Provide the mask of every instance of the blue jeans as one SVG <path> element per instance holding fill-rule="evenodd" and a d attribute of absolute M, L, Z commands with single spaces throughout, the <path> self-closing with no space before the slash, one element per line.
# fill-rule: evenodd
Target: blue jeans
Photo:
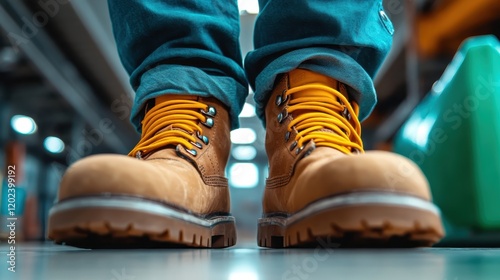
<path fill-rule="evenodd" d="M 254 90 L 258 116 L 263 119 L 263 111 L 277 75 L 299 68 L 308 69 L 334 78 L 348 85 L 350 94 L 360 105 L 360 120 L 368 117 L 376 102 L 376 95 L 373 83 L 373 78 L 391 46 L 393 29 L 392 24 L 383 11 L 381 0 L 364 1 L 336 0 L 260 0 L 260 13 L 256 22 L 254 38 L 255 50 L 248 54 L 243 67 L 239 42 L 239 15 L 236 0 L 109 0 L 110 13 L 119 54 L 125 68 L 130 73 L 130 82 L 136 93 L 131 119 L 139 131 L 143 113 L 142 109 L 147 100 L 165 94 L 192 94 L 202 96 L 213 96 L 229 107 L 233 130 L 239 126 L 238 117 L 248 93 L 248 82 Z"/>

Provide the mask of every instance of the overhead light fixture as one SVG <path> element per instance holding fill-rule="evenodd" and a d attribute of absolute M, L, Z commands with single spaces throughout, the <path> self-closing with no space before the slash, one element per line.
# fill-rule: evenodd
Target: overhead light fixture
<path fill-rule="evenodd" d="M 231 142 L 235 144 L 251 144 L 255 142 L 257 137 L 256 134 L 255 130 L 254 130 L 250 128 L 239 128 L 241 129 L 232 130 L 230 134 Z"/>
<path fill-rule="evenodd" d="M 14 115 L 11 119 L 10 123 L 12 127 L 17 133 L 27 135 L 35 133 L 37 130 L 37 126 L 35 121 L 30 117 L 22 115 Z"/>
<path fill-rule="evenodd" d="M 248 145 L 244 145 L 246 146 L 237 146 L 232 149 L 231 153 L 232 155 L 236 160 L 245 161 L 253 160 L 256 156 L 257 155 L 257 151 L 255 147 Z"/>
<path fill-rule="evenodd" d="M 258 14 L 259 12 L 259 7 L 258 0 L 238 0 L 238 6 L 240 14 Z"/>
<path fill-rule="evenodd" d="M 43 143 L 46 150 L 51 153 L 56 154 L 63 152 L 65 148 L 65 144 L 64 143 L 60 138 L 52 136 L 50 136 L 45 138 L 44 143 Z"/>
<path fill-rule="evenodd" d="M 241 118 L 248 118 L 255 117 L 256 115 L 255 106 L 251 105 L 253 104 L 245 103 L 241 112 L 239 116 Z"/>
<path fill-rule="evenodd" d="M 231 187 L 238 188 L 253 188 L 257 186 L 259 179 L 259 171 L 257 165 L 253 163 L 236 163 L 230 166 L 229 173 L 229 183 Z"/>

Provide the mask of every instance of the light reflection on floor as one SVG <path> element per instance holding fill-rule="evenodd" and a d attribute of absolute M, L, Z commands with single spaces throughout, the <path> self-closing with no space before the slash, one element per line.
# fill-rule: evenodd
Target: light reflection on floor
<path fill-rule="evenodd" d="M 70 247 L 53 245 L 49 243 L 35 243 L 20 245 L 16 253 L 17 262 L 16 273 L 7 272 L 7 244 L 0 245 L 0 279 L 46 279 L 55 280 L 102 279 L 111 280 L 168 279 L 216 279 L 241 280 L 286 279 L 294 280 L 317 279 L 438 279 L 454 280 L 475 279 L 500 279 L 500 249 L 440 249 L 360 250 L 319 248 L 311 249 L 261 249 L 246 241 L 231 249 L 206 250 L 185 249 L 137 250 L 82 250 Z"/>

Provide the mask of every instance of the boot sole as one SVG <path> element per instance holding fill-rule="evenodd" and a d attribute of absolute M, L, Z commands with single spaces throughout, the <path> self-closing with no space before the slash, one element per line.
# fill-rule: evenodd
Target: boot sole
<path fill-rule="evenodd" d="M 430 246 L 440 240 L 444 235 L 439 209 L 431 203 L 415 197 L 396 194 L 370 193 L 352 193 L 325 199 L 315 202 L 302 210 L 290 216 L 275 214 L 259 219 L 258 230 L 258 245 L 262 247 L 276 248 L 293 247 L 411 247 Z"/>
<path fill-rule="evenodd" d="M 208 218 L 199 217 L 167 206 L 158 202 L 132 197 L 108 197 L 91 197 L 72 199 L 58 203 L 49 211 L 48 232 L 48 237 L 58 243 L 84 248 L 150 248 L 185 247 L 223 248 L 235 245 L 236 239 L 235 221 L 233 216 L 215 216 Z"/>

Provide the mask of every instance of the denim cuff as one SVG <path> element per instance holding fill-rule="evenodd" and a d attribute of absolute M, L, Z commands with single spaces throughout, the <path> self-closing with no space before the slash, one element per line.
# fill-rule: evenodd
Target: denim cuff
<path fill-rule="evenodd" d="M 239 122 L 238 115 L 242 108 L 249 88 L 239 83 L 235 79 L 225 76 L 211 75 L 198 68 L 189 66 L 171 65 L 160 65 L 147 71 L 141 76 L 140 83 L 136 91 L 135 101 L 131 114 L 131 120 L 137 131 L 141 133 L 141 122 L 144 116 L 143 106 L 150 99 L 166 94 L 193 95 L 205 97 L 214 97 L 226 105 L 229 111 L 231 122 L 231 129 L 235 129 L 239 127 Z"/>
<path fill-rule="evenodd" d="M 377 101 L 376 94 L 372 79 L 359 63 L 350 56 L 341 51 L 328 48 L 323 48 L 316 47 L 312 48 L 306 48 L 292 51 L 281 56 L 276 59 L 264 68 L 262 72 L 256 77 L 255 86 L 255 96 L 257 116 L 265 123 L 265 115 L 264 110 L 271 91 L 272 91 L 276 78 L 279 74 L 286 73 L 297 68 L 301 68 L 313 71 L 333 78 L 347 85 L 350 96 L 360 105 L 360 113 L 358 117 L 362 122 L 372 111 Z"/>

